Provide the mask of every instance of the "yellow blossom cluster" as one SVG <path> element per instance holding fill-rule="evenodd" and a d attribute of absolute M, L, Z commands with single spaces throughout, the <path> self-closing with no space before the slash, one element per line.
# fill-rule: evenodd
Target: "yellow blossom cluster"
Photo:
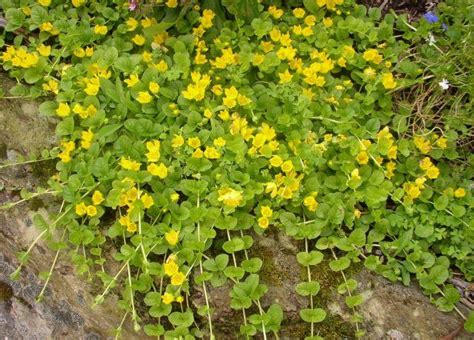
<path fill-rule="evenodd" d="M 92 196 L 92 205 L 86 205 L 86 203 L 85 202 L 81 202 L 75 206 L 75 211 L 78 216 L 86 216 L 92 217 L 96 216 L 98 212 L 97 210 L 97 206 L 98 206 L 105 200 L 103 195 L 100 191 L 96 190 L 95 190 Z"/>
<path fill-rule="evenodd" d="M 36 66 L 39 60 L 38 52 L 29 53 L 26 49 L 22 47 L 16 48 L 13 46 L 9 46 L 6 50 L 1 57 L 4 62 L 11 62 L 14 67 L 29 68 Z"/>
<path fill-rule="evenodd" d="M 310 195 L 305 197 L 303 201 L 304 206 L 308 208 L 308 210 L 312 212 L 316 211 L 317 208 L 319 204 L 316 200 L 317 192 L 314 192 Z"/>
<path fill-rule="evenodd" d="M 61 148 L 62 146 L 63 150 L 62 152 L 58 154 L 58 156 L 61 160 L 63 163 L 67 163 L 71 161 L 71 155 L 72 151 L 74 151 L 76 147 L 74 141 L 67 141 L 63 140 L 61 143 Z"/>
<path fill-rule="evenodd" d="M 273 211 L 270 206 L 265 205 L 260 207 L 260 215 L 261 215 L 258 219 L 258 225 L 263 229 L 269 228 L 268 227 L 270 222 L 273 214 Z"/>
<path fill-rule="evenodd" d="M 238 206 L 241 202 L 243 198 L 242 193 L 242 191 L 240 191 L 227 187 L 225 187 L 218 190 L 218 201 L 223 202 L 223 204 L 229 207 L 234 208 Z"/>
<path fill-rule="evenodd" d="M 267 182 L 266 185 L 265 192 L 270 194 L 271 197 L 274 198 L 278 196 L 284 199 L 292 199 L 295 193 L 299 190 L 301 181 L 304 176 L 303 174 L 299 174 L 293 170 L 293 163 L 283 163 L 282 166 L 285 165 L 286 172 L 281 173 L 277 174 L 271 182 Z"/>
<path fill-rule="evenodd" d="M 206 88 L 211 84 L 211 79 L 209 75 L 203 75 L 199 72 L 192 72 L 191 76 L 193 83 L 188 85 L 186 90 L 182 92 L 184 97 L 189 100 L 193 100 L 200 101 L 204 99 Z"/>

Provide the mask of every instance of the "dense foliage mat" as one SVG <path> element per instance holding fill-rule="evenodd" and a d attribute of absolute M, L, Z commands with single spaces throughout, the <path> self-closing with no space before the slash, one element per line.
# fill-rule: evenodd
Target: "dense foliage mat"
<path fill-rule="evenodd" d="M 262 306 L 261 299 L 267 290 L 258 273 L 265 258 L 248 257 L 254 236 L 275 228 L 301 242 L 297 260 L 302 268 L 301 282 L 293 289 L 310 302 L 298 315 L 308 324 L 308 338 L 320 339 L 317 324 L 326 318 L 325 306 L 316 304 L 319 284 L 311 278 L 311 270 L 326 258 L 332 271 L 342 274 L 343 283 L 336 288 L 352 312 L 357 337 L 364 334 L 358 309 L 363 307 L 363 295 L 358 292 L 358 282 L 345 273 L 357 261 L 391 280 L 408 284 L 413 277 L 441 310 L 452 311 L 461 296 L 447 281 L 455 271 L 471 281 L 474 276 L 473 246 L 474 238 L 472 183 L 471 129 L 472 59 L 467 51 L 472 42 L 472 5 L 440 5 L 440 11 L 410 24 L 405 17 L 389 14 L 382 18 L 378 8 L 368 10 L 352 0 L 316 0 L 292 1 L 284 8 L 276 1 L 183 1 L 131 2 L 117 1 L 1 0 L 0 5 L 6 20 L 2 36 L 2 66 L 19 83 L 10 91 L 13 97 L 44 97 L 40 114 L 57 117 L 58 146 L 42 154 L 43 159 L 58 158 L 57 172 L 49 181 L 50 189 L 24 194 L 23 201 L 41 194 L 55 194 L 63 200 L 60 212 L 46 220 L 39 214 L 33 219 L 42 232 L 32 246 L 18 256 L 21 264 L 13 276 L 19 276 L 36 241 L 45 237 L 57 253 L 69 253 L 79 273 L 100 278 L 105 288 L 95 301 L 100 304 L 113 289 L 122 294 L 118 305 L 139 331 L 142 326 L 148 335 L 171 337 L 214 337 L 212 299 L 208 289 L 232 282 L 230 307 L 243 313 L 242 335 L 277 333 L 285 316 L 280 304 Z M 191 292 L 198 286 L 206 303 L 196 309 L 190 300 Z M 54 271 L 56 260 L 42 276 L 47 283 Z M 465 327 L 472 331 L 474 320 L 471 312 Z M 136 306 L 143 302 L 149 307 L 147 314 Z"/>

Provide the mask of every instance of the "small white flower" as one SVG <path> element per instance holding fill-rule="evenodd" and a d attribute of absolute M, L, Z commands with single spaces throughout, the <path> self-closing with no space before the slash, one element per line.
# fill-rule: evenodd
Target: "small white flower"
<path fill-rule="evenodd" d="M 430 46 L 433 46 L 436 42 L 436 40 L 433 34 L 430 31 L 429 35 L 429 39 L 428 41 Z"/>
<path fill-rule="evenodd" d="M 450 85 L 448 81 L 448 80 L 443 78 L 441 82 L 438 83 L 442 90 L 446 90 L 449 89 Z"/>

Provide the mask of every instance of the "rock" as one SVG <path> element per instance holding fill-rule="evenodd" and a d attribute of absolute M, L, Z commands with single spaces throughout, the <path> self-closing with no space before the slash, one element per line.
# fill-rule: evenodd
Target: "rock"
<path fill-rule="evenodd" d="M 397 340 L 412 339 L 438 339 L 451 333 L 462 325 L 462 318 L 454 312 L 444 313 L 438 310 L 423 293 L 414 281 L 408 288 L 400 283 L 392 283 L 380 276 L 363 268 L 355 277 L 359 283 L 359 290 L 367 300 L 357 309 L 363 316 L 368 339 L 380 339 L 385 338 Z M 350 316 L 341 298 L 335 294 L 333 302 L 330 306 L 330 310 L 344 319 L 348 320 Z M 455 339 L 472 339 L 473 337 L 463 331 Z"/>

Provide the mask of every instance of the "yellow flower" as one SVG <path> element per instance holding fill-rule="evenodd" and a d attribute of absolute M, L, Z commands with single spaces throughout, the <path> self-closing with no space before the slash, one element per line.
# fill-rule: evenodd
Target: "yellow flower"
<path fill-rule="evenodd" d="M 177 202 L 179 199 L 180 195 L 178 193 L 174 193 L 170 195 L 170 198 L 172 202 Z"/>
<path fill-rule="evenodd" d="M 302 8 L 297 8 L 293 9 L 293 15 L 297 18 L 303 18 L 305 14 L 305 10 Z"/>
<path fill-rule="evenodd" d="M 439 175 L 439 169 L 435 166 L 434 165 L 430 167 L 425 171 L 425 175 L 429 178 L 432 179 L 436 179 Z"/>
<path fill-rule="evenodd" d="M 148 194 L 146 193 L 142 195 L 140 199 L 141 200 L 143 204 L 145 209 L 148 209 L 153 206 L 154 202 L 153 198 Z"/>
<path fill-rule="evenodd" d="M 397 150 L 398 150 L 397 146 L 393 145 L 389 148 L 387 155 L 388 159 L 396 159 L 397 157 Z"/>
<path fill-rule="evenodd" d="M 179 239 L 179 231 L 173 230 L 168 231 L 170 232 L 165 233 L 165 238 L 168 243 L 172 246 L 174 246 L 178 243 Z"/>
<path fill-rule="evenodd" d="M 78 7 L 82 6 L 86 1 L 87 0 L 72 0 L 72 2 L 73 6 L 77 8 Z"/>
<path fill-rule="evenodd" d="M 105 35 L 108 31 L 108 30 L 107 26 L 103 25 L 96 25 L 94 28 L 94 33 L 100 35 Z"/>
<path fill-rule="evenodd" d="M 221 157 L 221 153 L 215 148 L 211 146 L 207 146 L 204 152 L 204 156 L 209 159 L 218 159 Z"/>
<path fill-rule="evenodd" d="M 135 74 L 131 74 L 128 79 L 125 79 L 124 81 L 127 85 L 128 88 L 130 88 L 136 85 L 139 81 L 139 79 L 137 75 Z"/>
<path fill-rule="evenodd" d="M 52 92 L 53 93 L 58 94 L 59 90 L 58 89 L 58 82 L 52 79 L 49 79 L 47 83 L 43 83 L 42 86 L 43 90 Z"/>
<path fill-rule="evenodd" d="M 170 8 L 176 8 L 178 5 L 178 1 L 176 0 L 169 0 L 166 2 L 166 6 Z"/>
<path fill-rule="evenodd" d="M 394 170 L 396 169 L 396 163 L 392 161 L 388 162 L 387 162 L 386 166 L 386 170 L 385 174 L 388 179 L 392 178 L 394 174 Z"/>
<path fill-rule="evenodd" d="M 171 276 L 176 275 L 174 274 L 178 273 L 179 269 L 178 265 L 173 261 L 175 260 L 168 260 L 163 266 L 164 270 L 166 275 Z"/>
<path fill-rule="evenodd" d="M 38 0 L 38 2 L 41 6 L 45 6 L 46 7 L 50 5 L 51 4 L 51 0 Z"/>
<path fill-rule="evenodd" d="M 268 206 L 261 206 L 260 208 L 260 212 L 263 217 L 271 218 L 270 217 L 272 216 L 273 212 L 273 210 Z"/>
<path fill-rule="evenodd" d="M 396 87 L 397 83 L 394 79 L 392 73 L 384 73 L 382 76 L 382 82 L 383 86 L 387 89 L 392 89 Z"/>
<path fill-rule="evenodd" d="M 56 110 L 56 114 L 61 117 L 65 117 L 69 115 L 71 111 L 69 106 L 68 103 L 59 103 L 58 107 Z"/>
<path fill-rule="evenodd" d="M 185 299 L 181 296 L 178 296 L 175 301 L 179 303 L 182 303 L 184 300 Z"/>
<path fill-rule="evenodd" d="M 325 18 L 323 20 L 323 25 L 327 28 L 331 27 L 333 24 L 333 20 L 329 17 Z"/>
<path fill-rule="evenodd" d="M 52 32 L 54 29 L 54 27 L 52 23 L 50 22 L 45 22 L 41 24 L 39 28 L 40 28 L 41 31 L 50 32 Z"/>
<path fill-rule="evenodd" d="M 155 66 L 158 71 L 163 73 L 164 72 L 168 69 L 168 64 L 163 60 L 162 60 L 157 64 L 155 64 Z"/>
<path fill-rule="evenodd" d="M 352 170 L 351 175 L 351 179 L 356 180 L 360 180 L 361 178 L 359 174 L 359 169 L 355 168 L 357 169 Z"/>
<path fill-rule="evenodd" d="M 313 212 L 316 211 L 316 210 L 318 206 L 319 205 L 314 196 L 308 196 L 304 198 L 303 203 L 308 209 L 308 210 Z"/>
<path fill-rule="evenodd" d="M 85 149 L 89 149 L 91 145 L 94 135 L 92 131 L 90 129 L 87 131 L 82 131 L 81 136 L 81 147 Z"/>
<path fill-rule="evenodd" d="M 269 224 L 269 219 L 266 217 L 263 216 L 258 219 L 258 225 L 263 229 L 264 229 L 268 228 Z"/>
<path fill-rule="evenodd" d="M 132 40 L 137 46 L 141 46 L 144 45 L 145 41 L 145 39 L 142 35 L 138 34 L 136 34 L 132 39 Z"/>
<path fill-rule="evenodd" d="M 417 148 L 424 154 L 426 154 L 430 152 L 431 150 L 431 145 L 429 140 L 423 137 L 419 136 L 415 136 L 414 139 L 414 143 Z"/>
<path fill-rule="evenodd" d="M 428 157 L 424 157 L 419 163 L 419 165 L 422 170 L 426 170 L 430 168 L 433 164 L 430 158 Z"/>
<path fill-rule="evenodd" d="M 100 81 L 98 78 L 94 77 L 90 79 L 87 79 L 86 86 L 86 87 L 84 90 L 85 93 L 89 95 L 94 96 L 99 92 L 100 86 Z"/>
<path fill-rule="evenodd" d="M 369 49 L 364 52 L 363 57 L 364 60 L 373 62 L 373 63 L 378 65 L 379 64 L 382 62 L 382 57 L 378 52 L 376 49 Z"/>
<path fill-rule="evenodd" d="M 361 211 L 357 209 L 355 209 L 353 215 L 354 213 L 354 217 L 358 219 L 361 217 Z"/>
<path fill-rule="evenodd" d="M 160 158 L 160 145 L 161 145 L 160 141 L 156 140 L 152 140 L 145 143 L 148 153 L 146 153 L 146 155 L 148 162 L 155 162 L 159 160 Z"/>
<path fill-rule="evenodd" d="M 120 161 L 120 164 L 122 168 L 126 170 L 138 171 L 140 170 L 140 166 L 141 164 L 139 162 L 122 157 Z"/>
<path fill-rule="evenodd" d="M 88 207 L 87 205 L 87 215 L 91 217 L 95 216 L 97 213 L 97 208 L 94 206 L 93 205 L 89 205 Z"/>
<path fill-rule="evenodd" d="M 291 160 L 286 160 L 288 161 L 283 162 L 281 166 L 281 169 L 286 173 L 287 173 L 293 170 L 293 164 Z"/>
<path fill-rule="evenodd" d="M 197 149 L 195 149 L 191 156 L 194 158 L 202 158 L 204 156 L 204 152 L 199 148 Z"/>
<path fill-rule="evenodd" d="M 96 192 L 95 190 L 92 197 L 92 201 L 94 205 L 99 205 L 104 201 L 104 197 L 102 193 L 100 191 L 96 190 Z"/>
<path fill-rule="evenodd" d="M 137 231 L 137 224 L 132 222 L 127 225 L 127 230 L 128 232 L 133 233 Z"/>
<path fill-rule="evenodd" d="M 277 155 L 273 156 L 270 160 L 270 162 L 271 166 L 276 167 L 280 167 L 283 163 L 283 161 L 281 157 Z"/>
<path fill-rule="evenodd" d="M 255 66 L 257 66 L 263 63 L 265 59 L 265 56 L 261 54 L 256 54 L 253 56 L 252 63 Z"/>
<path fill-rule="evenodd" d="M 181 135 L 177 135 L 175 134 L 171 142 L 171 144 L 173 148 L 177 148 L 183 145 L 184 143 L 184 139 Z"/>
<path fill-rule="evenodd" d="M 270 6 L 268 9 L 268 11 L 275 19 L 279 19 L 284 13 L 285 12 L 281 9 L 279 9 L 274 6 Z"/>
<path fill-rule="evenodd" d="M 162 163 L 161 163 L 158 165 L 154 164 L 156 163 L 152 163 L 148 165 L 147 169 L 153 176 L 157 176 L 162 179 L 166 178 L 168 175 L 168 168 Z"/>
<path fill-rule="evenodd" d="M 160 90 L 160 85 L 157 83 L 152 81 L 152 82 L 149 83 L 149 88 L 150 92 L 154 93 L 152 94 L 157 94 Z"/>
<path fill-rule="evenodd" d="M 199 138 L 197 137 L 192 137 L 188 139 L 187 144 L 193 148 L 195 149 L 201 146 L 201 142 Z"/>
<path fill-rule="evenodd" d="M 47 46 L 43 44 L 41 44 L 38 48 L 37 46 L 37 50 L 41 56 L 48 57 L 50 55 L 51 51 L 51 46 Z"/>
<path fill-rule="evenodd" d="M 436 145 L 442 149 L 448 148 L 447 147 L 447 139 L 445 137 L 441 137 L 436 141 Z"/>
<path fill-rule="evenodd" d="M 161 296 L 161 298 L 163 303 L 167 305 L 171 304 L 174 300 L 175 300 L 173 295 L 167 292 L 165 293 Z"/>
<path fill-rule="evenodd" d="M 153 97 L 147 92 L 149 91 L 141 91 L 138 93 L 137 100 L 137 101 L 141 103 L 141 104 L 145 104 L 150 103 L 153 99 Z"/>
<path fill-rule="evenodd" d="M 464 188 L 457 188 L 454 192 L 454 196 L 457 198 L 461 198 L 466 196 L 466 192 Z"/>
<path fill-rule="evenodd" d="M 368 153 L 366 151 L 362 151 L 357 155 L 356 159 L 358 163 L 362 165 L 367 164 L 369 160 Z"/>
<path fill-rule="evenodd" d="M 224 147 L 226 144 L 226 140 L 224 138 L 220 137 L 219 137 L 215 139 L 214 138 L 213 144 L 218 147 Z"/>
<path fill-rule="evenodd" d="M 286 72 L 278 73 L 280 79 L 279 83 L 282 84 L 288 83 L 291 82 L 293 76 L 288 70 L 284 71 Z"/>
<path fill-rule="evenodd" d="M 219 195 L 218 200 L 223 202 L 224 204 L 225 205 L 234 208 L 238 206 L 241 202 L 243 198 L 242 193 L 241 191 L 238 191 L 231 188 L 223 188 L 218 191 Z"/>
<path fill-rule="evenodd" d="M 135 18 L 131 17 L 126 20 L 127 30 L 130 31 L 134 31 L 137 27 L 138 26 L 138 22 Z"/>
<path fill-rule="evenodd" d="M 79 58 L 81 58 L 85 57 L 86 53 L 85 55 L 85 50 L 82 48 L 77 48 L 73 50 L 74 57 L 75 56 Z"/>
<path fill-rule="evenodd" d="M 76 205 L 75 207 L 75 211 L 77 215 L 82 216 L 86 215 L 87 213 L 87 207 L 84 202 L 80 202 L 82 203 Z"/>
<path fill-rule="evenodd" d="M 179 286 L 183 284 L 185 282 L 186 278 L 186 277 L 183 273 L 179 272 L 175 274 L 171 277 L 171 284 L 175 286 Z"/>
<path fill-rule="evenodd" d="M 320 7 L 326 6 L 328 10 L 335 10 L 337 5 L 341 5 L 344 1 L 345 0 L 316 0 L 316 4 Z"/>

